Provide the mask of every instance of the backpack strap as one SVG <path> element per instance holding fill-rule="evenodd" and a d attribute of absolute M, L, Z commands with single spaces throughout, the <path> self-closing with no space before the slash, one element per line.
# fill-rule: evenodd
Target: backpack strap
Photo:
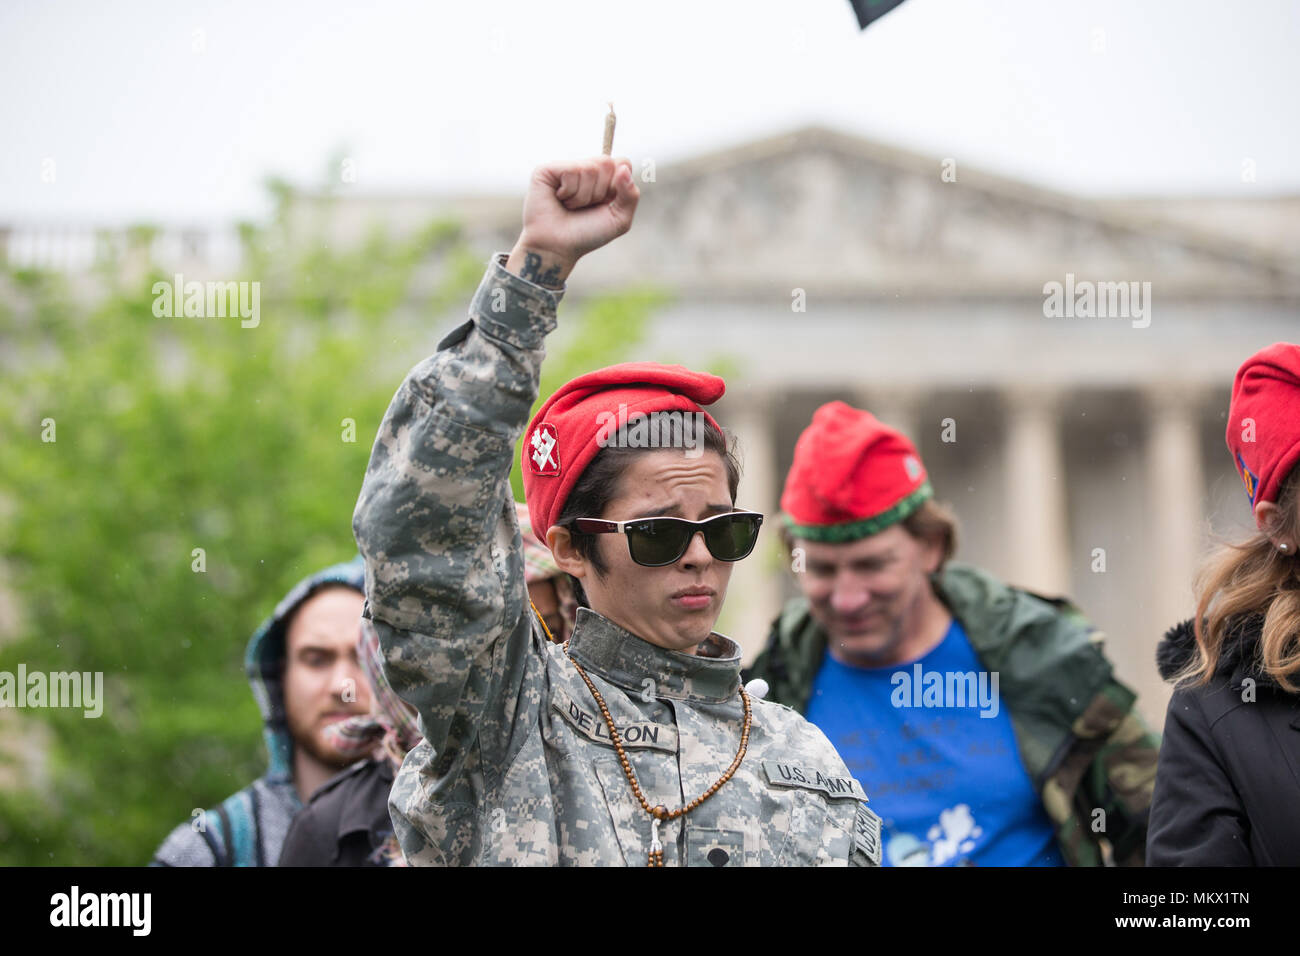
<path fill-rule="evenodd" d="M 222 839 L 219 844 L 206 830 L 202 833 L 213 854 L 217 866 L 228 867 L 233 865 L 233 860 L 230 851 L 233 831 L 231 821 L 223 803 L 215 808 L 221 823 Z"/>
<path fill-rule="evenodd" d="M 258 843 L 258 830 L 256 814 L 256 800 L 253 789 L 245 789 L 228 798 L 217 808 L 226 834 L 227 862 L 222 865 L 248 867 L 260 865 L 261 849 Z"/>
<path fill-rule="evenodd" d="M 252 830 L 252 841 L 255 853 L 254 865 L 259 868 L 265 866 L 261 836 L 260 806 L 256 788 L 252 787 L 247 791 L 251 802 Z"/>

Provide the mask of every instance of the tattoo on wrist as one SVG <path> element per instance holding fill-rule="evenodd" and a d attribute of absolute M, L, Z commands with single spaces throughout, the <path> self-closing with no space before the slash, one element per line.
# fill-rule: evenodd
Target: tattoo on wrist
<path fill-rule="evenodd" d="M 542 261 L 541 256 L 535 253 L 526 251 L 524 264 L 520 272 L 521 277 L 540 285 L 558 290 L 561 284 L 559 265 L 555 265 L 544 272 L 541 271 Z"/>

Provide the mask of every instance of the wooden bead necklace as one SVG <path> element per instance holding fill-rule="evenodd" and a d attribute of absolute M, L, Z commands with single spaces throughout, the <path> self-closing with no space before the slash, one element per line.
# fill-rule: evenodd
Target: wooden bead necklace
<path fill-rule="evenodd" d="M 596 702 L 604 719 L 624 773 L 642 807 L 652 818 L 650 843 L 647 867 L 664 867 L 663 847 L 659 837 L 659 828 L 662 823 L 687 814 L 699 806 L 730 780 L 741 764 L 747 749 L 752 717 L 750 699 L 744 687 L 740 687 L 744 716 L 740 745 L 734 760 L 721 777 L 702 794 L 686 805 L 670 811 L 663 804 L 651 807 L 643 793 L 624 749 L 614 722 L 604 700 L 582 667 L 569 654 L 569 644 L 567 640 L 563 646 L 564 652 L 588 687 Z"/>
<path fill-rule="evenodd" d="M 663 847 L 658 835 L 661 823 L 687 814 L 703 803 L 729 781 L 740 766 L 746 752 L 752 721 L 750 698 L 743 685 L 739 688 L 743 706 L 743 722 L 740 746 L 732 763 L 720 778 L 700 796 L 686 805 L 670 812 L 664 805 L 651 807 L 644 795 L 624 750 L 614 722 L 602 697 L 582 667 L 569 654 L 569 640 L 563 643 L 564 652 L 588 687 L 599 708 L 609 730 L 610 738 L 614 745 L 623 771 L 642 808 L 652 817 L 651 836 L 647 867 L 663 867 Z M 530 604 L 548 639 L 555 642 L 543 617 L 530 600 Z"/>

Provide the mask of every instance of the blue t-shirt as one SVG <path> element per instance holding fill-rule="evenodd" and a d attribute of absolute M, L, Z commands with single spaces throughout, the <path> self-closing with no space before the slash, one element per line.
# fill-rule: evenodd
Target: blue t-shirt
<path fill-rule="evenodd" d="M 883 668 L 861 668 L 834 661 L 828 650 L 816 678 L 806 717 L 826 734 L 866 790 L 870 807 L 884 820 L 884 864 L 890 865 L 1064 866 L 1049 820 L 1020 758 L 1009 714 L 1000 706 L 995 675 L 983 670 L 961 624 L 955 619 L 941 643 L 917 661 Z"/>

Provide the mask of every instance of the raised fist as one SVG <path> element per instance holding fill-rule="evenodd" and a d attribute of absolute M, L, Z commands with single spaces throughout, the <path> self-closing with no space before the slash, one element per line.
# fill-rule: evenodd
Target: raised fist
<path fill-rule="evenodd" d="M 559 286 L 580 258 L 629 230 L 639 198 L 629 159 L 598 156 L 588 160 L 546 164 L 533 171 L 524 205 L 522 232 L 506 266 L 511 271 L 544 285 Z"/>

